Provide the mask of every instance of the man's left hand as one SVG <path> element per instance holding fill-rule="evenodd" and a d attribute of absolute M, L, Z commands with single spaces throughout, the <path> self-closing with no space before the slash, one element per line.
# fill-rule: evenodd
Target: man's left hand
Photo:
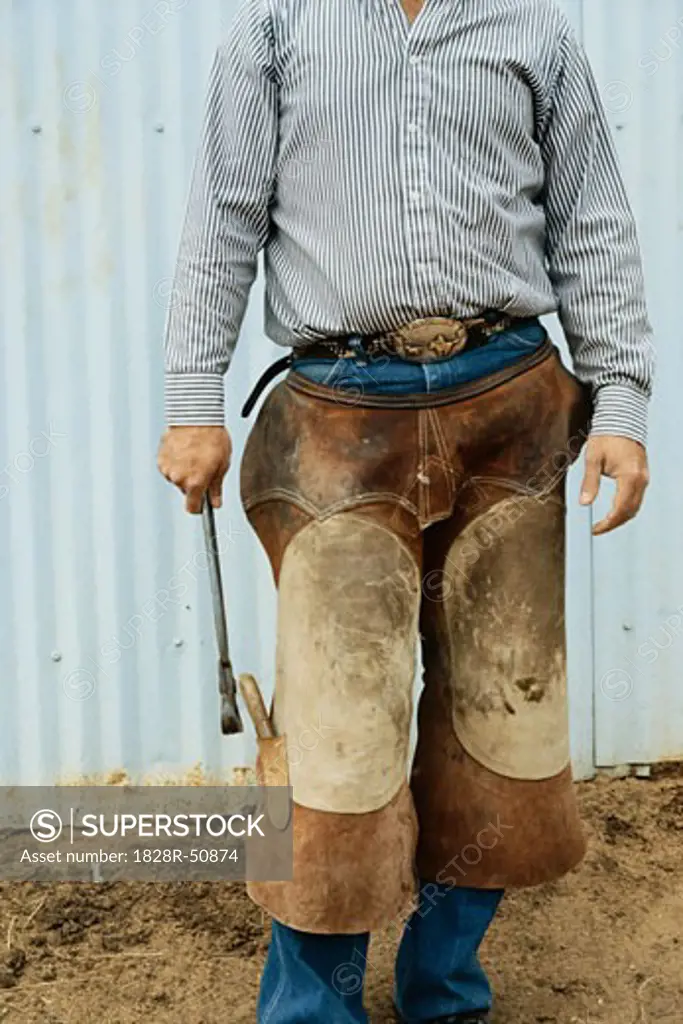
<path fill-rule="evenodd" d="M 592 531 L 593 535 L 600 535 L 611 531 L 633 518 L 640 509 L 649 480 L 648 460 L 645 448 L 637 442 L 624 437 L 603 435 L 588 438 L 585 454 L 585 472 L 580 498 L 581 505 L 592 505 L 599 492 L 601 476 L 606 476 L 616 481 L 617 487 L 612 507 L 607 516 L 595 524 Z"/>

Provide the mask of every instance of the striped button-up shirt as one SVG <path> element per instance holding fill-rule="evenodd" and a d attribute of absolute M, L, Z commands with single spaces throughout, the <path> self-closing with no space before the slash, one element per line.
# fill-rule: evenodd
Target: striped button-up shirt
<path fill-rule="evenodd" d="M 559 311 L 577 376 L 595 389 L 593 432 L 645 440 L 653 357 L 636 232 L 600 98 L 588 62 L 570 27 L 552 0 L 427 0 L 412 25 L 398 0 L 245 0 L 212 66 L 202 142 L 194 175 L 167 328 L 166 397 L 169 424 L 211 424 L 224 422 L 223 379 L 239 333 L 260 250 L 265 250 L 265 334 L 282 346 L 297 346 L 332 335 L 379 332 L 428 315 L 467 317 L 491 307 L 522 317 Z"/>

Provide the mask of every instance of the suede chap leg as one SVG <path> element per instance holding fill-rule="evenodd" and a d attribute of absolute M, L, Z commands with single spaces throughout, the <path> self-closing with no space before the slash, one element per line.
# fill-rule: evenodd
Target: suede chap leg
<path fill-rule="evenodd" d="M 251 882 L 248 893 L 279 921 L 301 931 L 339 934 L 372 931 L 409 914 L 414 894 L 415 813 L 406 779 L 420 588 L 418 567 L 408 547 L 371 516 L 346 513 L 308 524 L 289 542 L 280 567 L 276 690 L 272 716 L 276 730 L 289 752 L 289 774 L 293 792 L 294 872 L 291 882 Z"/>
<path fill-rule="evenodd" d="M 585 842 L 575 800 L 570 764 L 566 685 L 564 618 L 564 510 L 561 493 L 552 493 L 542 498 L 507 494 L 498 486 L 487 485 L 477 498 L 489 506 L 477 513 L 463 501 L 457 520 L 436 526 L 425 542 L 425 559 L 433 574 L 432 599 L 423 603 L 422 618 L 425 682 L 419 709 L 419 740 L 412 773 L 412 787 L 420 823 L 417 863 L 421 878 L 444 884 L 496 888 L 532 885 L 557 878 L 576 865 L 585 853 Z"/>

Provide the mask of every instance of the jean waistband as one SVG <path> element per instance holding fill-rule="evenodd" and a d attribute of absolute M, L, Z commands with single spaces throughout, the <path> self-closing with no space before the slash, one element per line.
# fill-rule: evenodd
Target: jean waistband
<path fill-rule="evenodd" d="M 360 388 L 332 386 L 315 382 L 293 367 L 286 379 L 286 384 L 297 392 L 338 404 L 370 408 L 424 408 L 455 403 L 489 391 L 524 373 L 553 356 L 559 360 L 559 352 L 548 337 L 535 350 L 501 369 L 462 384 L 437 390 L 397 394 L 384 392 L 371 393 Z"/>
<path fill-rule="evenodd" d="M 422 394 L 457 387 L 476 379 L 496 373 L 530 355 L 546 341 L 547 333 L 537 318 L 528 318 L 487 338 L 486 342 L 429 363 L 420 363 L 404 358 L 400 355 L 381 352 L 370 354 L 364 348 L 364 335 L 353 334 L 344 337 L 343 356 L 327 349 L 323 343 L 305 346 L 274 362 L 260 377 L 242 408 L 242 417 L 249 415 L 266 386 L 280 374 L 290 369 L 315 384 L 332 388 L 337 393 L 344 389 L 351 394 L 399 395 Z"/>

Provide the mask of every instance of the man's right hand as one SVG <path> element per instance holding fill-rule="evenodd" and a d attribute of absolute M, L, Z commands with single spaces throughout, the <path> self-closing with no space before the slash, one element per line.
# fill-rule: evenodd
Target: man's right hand
<path fill-rule="evenodd" d="M 186 510 L 196 515 L 201 512 L 204 496 L 208 490 L 212 506 L 218 509 L 222 503 L 222 481 L 229 467 L 232 453 L 231 438 L 223 426 L 174 426 L 167 429 L 161 440 L 157 461 L 158 468 L 164 477 L 178 487 L 186 496 Z"/>

